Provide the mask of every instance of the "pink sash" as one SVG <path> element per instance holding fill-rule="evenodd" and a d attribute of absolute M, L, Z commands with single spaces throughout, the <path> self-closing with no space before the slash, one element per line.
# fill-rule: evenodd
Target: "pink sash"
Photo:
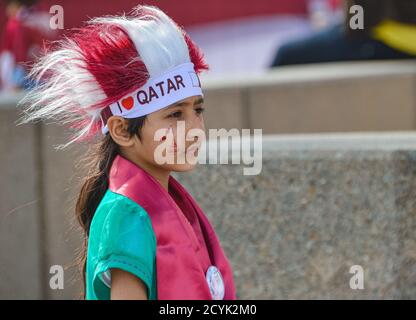
<path fill-rule="evenodd" d="M 171 175 L 169 179 L 169 193 L 147 172 L 132 162 L 117 154 L 111 167 L 109 179 L 109 189 L 114 192 L 126 196 L 144 208 L 150 217 L 157 241 L 156 261 L 157 277 L 158 299 L 163 300 L 185 299 L 196 300 L 212 300 L 212 295 L 206 279 L 207 269 L 213 265 L 219 270 L 222 276 L 224 287 L 224 300 L 232 300 L 236 298 L 232 269 L 228 260 L 211 225 L 202 210 L 187 191 Z"/>

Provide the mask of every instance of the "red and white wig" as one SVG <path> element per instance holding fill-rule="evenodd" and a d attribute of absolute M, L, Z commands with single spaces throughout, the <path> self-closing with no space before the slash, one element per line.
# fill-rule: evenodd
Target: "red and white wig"
<path fill-rule="evenodd" d="M 106 120 L 114 113 L 129 119 L 150 113 L 186 97 L 197 94 L 201 92 L 199 80 L 196 75 L 208 68 L 201 51 L 178 25 L 162 11 L 152 6 L 138 6 L 128 15 L 98 17 L 87 22 L 86 26 L 57 42 L 39 59 L 28 76 L 36 80 L 37 86 L 26 95 L 22 102 L 25 108 L 21 123 L 39 120 L 52 120 L 73 129 L 74 133 L 69 142 L 58 147 L 65 147 L 75 141 L 81 141 L 93 137 L 98 133 L 107 133 Z M 162 81 L 169 82 L 163 87 Z"/>

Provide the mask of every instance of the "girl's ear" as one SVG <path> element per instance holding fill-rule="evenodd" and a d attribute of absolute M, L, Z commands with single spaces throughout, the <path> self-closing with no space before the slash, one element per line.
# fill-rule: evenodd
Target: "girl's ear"
<path fill-rule="evenodd" d="M 133 136 L 129 133 L 128 128 L 128 121 L 125 119 L 119 116 L 112 116 L 107 120 L 107 124 L 109 132 L 109 133 L 114 141 L 115 142 L 120 146 L 129 147 L 133 145 L 134 145 L 134 138 L 133 140 L 134 134 Z"/>

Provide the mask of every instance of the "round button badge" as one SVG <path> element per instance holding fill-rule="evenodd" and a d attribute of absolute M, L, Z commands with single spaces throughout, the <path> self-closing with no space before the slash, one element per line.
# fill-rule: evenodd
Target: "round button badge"
<path fill-rule="evenodd" d="M 224 297 L 225 290 L 222 276 L 218 268 L 212 265 L 208 269 L 206 273 L 206 278 L 211 294 L 213 300 L 222 300 Z"/>

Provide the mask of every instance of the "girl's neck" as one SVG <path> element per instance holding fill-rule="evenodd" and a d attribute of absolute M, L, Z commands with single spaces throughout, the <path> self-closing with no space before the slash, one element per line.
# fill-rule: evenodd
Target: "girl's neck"
<path fill-rule="evenodd" d="M 142 160 L 135 157 L 131 157 L 128 155 L 124 153 L 120 154 L 130 161 L 134 163 L 144 170 L 160 183 L 163 188 L 167 191 L 168 191 L 168 186 L 170 174 L 170 171 L 165 170 L 155 166 L 147 162 Z"/>

